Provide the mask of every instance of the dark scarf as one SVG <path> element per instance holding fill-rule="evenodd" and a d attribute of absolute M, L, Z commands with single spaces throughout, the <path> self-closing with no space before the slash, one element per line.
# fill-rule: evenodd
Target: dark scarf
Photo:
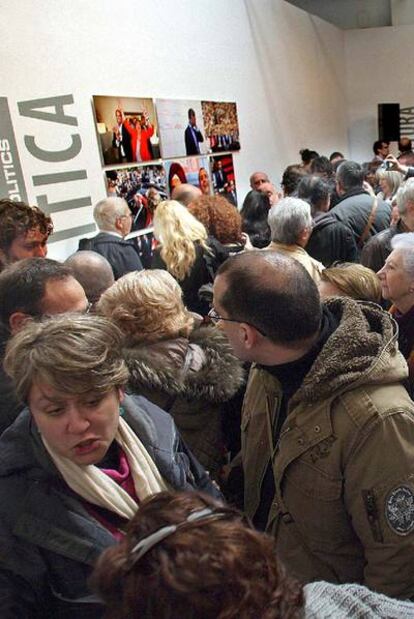
<path fill-rule="evenodd" d="M 390 312 L 397 323 L 399 328 L 398 342 L 400 350 L 404 357 L 408 359 L 414 346 L 414 306 L 403 315 L 395 306 L 391 306 Z"/>

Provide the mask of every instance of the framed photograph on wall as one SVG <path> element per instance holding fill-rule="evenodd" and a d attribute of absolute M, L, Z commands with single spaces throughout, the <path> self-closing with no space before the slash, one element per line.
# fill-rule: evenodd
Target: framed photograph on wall
<path fill-rule="evenodd" d="M 236 207 L 238 206 L 236 184 L 233 161 L 233 156 L 230 154 L 222 154 L 224 155 L 210 157 L 210 169 L 214 194 L 223 196 Z"/>
<path fill-rule="evenodd" d="M 203 117 L 200 101 L 186 100 L 162 99 L 156 99 L 156 110 L 160 136 L 161 150 L 161 154 L 163 159 L 179 157 L 194 156 L 206 154 L 208 150 L 208 143 L 205 138 L 205 131 L 203 123 Z"/>
<path fill-rule="evenodd" d="M 239 129 L 237 111 L 237 107 L 235 102 L 224 102 L 202 101 L 201 104 L 206 137 L 209 143 L 208 148 L 211 153 L 240 150 Z"/>
<path fill-rule="evenodd" d="M 160 159 L 158 128 L 153 99 L 149 98 L 117 97 L 95 95 L 93 99 L 93 106 L 103 166 L 131 163 L 137 164 Z"/>
<path fill-rule="evenodd" d="M 209 171 L 209 163 L 207 157 L 193 157 L 184 159 L 164 161 L 165 170 L 166 174 L 168 191 L 170 196 L 174 188 L 179 184 L 188 183 L 200 188 L 203 194 L 210 195 L 212 186 Z"/>
<path fill-rule="evenodd" d="M 152 226 L 153 214 L 155 209 L 159 202 L 168 198 L 166 186 L 166 173 L 163 165 L 147 165 L 130 168 L 125 168 L 108 170 L 105 174 L 106 178 L 108 196 L 112 196 L 124 198 L 127 202 L 133 216 L 133 222 L 132 231 L 141 230 Z"/>

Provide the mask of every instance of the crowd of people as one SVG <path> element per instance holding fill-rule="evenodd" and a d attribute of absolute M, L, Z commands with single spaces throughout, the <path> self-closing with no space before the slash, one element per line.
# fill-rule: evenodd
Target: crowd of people
<path fill-rule="evenodd" d="M 301 150 L 301 160 L 285 168 L 280 190 L 266 172 L 254 172 L 241 211 L 222 195 L 208 196 L 184 182 L 175 189 L 172 200 L 157 200 L 152 209 L 154 241 L 127 240 L 133 224 L 132 207 L 118 195 L 99 200 L 93 211 L 99 234 L 80 241 L 80 248 L 62 263 L 45 257 L 53 220 L 35 206 L 0 199 L 0 603 L 4 619 L 32 617 L 191 619 L 387 618 L 414 617 L 414 271 L 414 175 L 409 138 L 401 138 L 399 159 L 389 154 L 388 142 L 375 142 L 373 161 L 363 164 L 345 159 L 339 151 L 327 158 L 310 149 Z"/>

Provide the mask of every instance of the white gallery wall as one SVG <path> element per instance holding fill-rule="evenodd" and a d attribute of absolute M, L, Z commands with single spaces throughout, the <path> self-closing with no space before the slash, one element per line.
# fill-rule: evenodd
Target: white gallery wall
<path fill-rule="evenodd" d="M 414 107 L 414 57 L 411 52 L 414 33 L 414 25 L 345 31 L 346 69 L 347 79 L 346 83 L 349 137 L 349 156 L 358 161 L 370 160 L 373 156 L 371 146 L 377 138 L 377 103 L 400 103 L 401 108 Z M 392 144 L 393 151 L 397 153 L 397 144 Z M 402 128 L 402 133 L 413 133 L 406 131 Z"/>
<path fill-rule="evenodd" d="M 242 150 L 234 155 L 237 186 L 241 199 L 247 191 L 249 174 L 256 169 L 267 171 L 275 182 L 279 182 L 285 165 L 298 161 L 300 147 L 319 148 L 323 153 L 335 149 L 347 151 L 344 32 L 281 0 L 154 0 L 96 1 L 19 0 L 1 3 L 0 44 L 2 63 L 1 95 L 8 100 L 29 201 L 61 205 L 52 215 L 58 235 L 66 237 L 72 228 L 83 228 L 92 222 L 92 205 L 106 194 L 95 129 L 91 101 L 93 94 L 121 96 L 237 101 Z M 18 104 L 26 100 L 73 95 L 73 104 L 63 106 L 64 113 L 77 119 L 73 125 L 23 116 Z M 27 147 L 27 135 L 39 148 L 50 151 L 68 149 L 74 141 L 82 141 L 79 153 L 65 161 L 48 162 L 35 157 Z M 48 256 L 61 259 L 77 248 L 77 238 L 51 242 Z M 70 181 L 41 184 L 46 175 L 71 172 Z"/>

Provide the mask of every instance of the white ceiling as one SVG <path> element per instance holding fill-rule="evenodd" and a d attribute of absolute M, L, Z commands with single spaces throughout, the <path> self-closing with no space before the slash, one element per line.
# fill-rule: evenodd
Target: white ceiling
<path fill-rule="evenodd" d="M 292 4 L 331 23 L 343 29 L 352 29 L 371 28 L 414 24 L 414 0 L 285 0 Z"/>

